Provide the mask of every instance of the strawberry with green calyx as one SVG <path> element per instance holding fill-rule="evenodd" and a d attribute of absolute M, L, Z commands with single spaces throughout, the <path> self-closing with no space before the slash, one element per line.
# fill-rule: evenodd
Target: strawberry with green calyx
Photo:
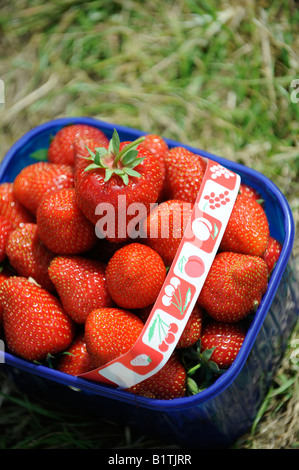
<path fill-rule="evenodd" d="M 103 263 L 80 256 L 59 256 L 54 258 L 49 267 L 49 276 L 56 289 L 65 311 L 77 324 L 84 324 L 89 313 L 96 308 L 111 307 L 113 302 L 106 286 L 105 271 L 105 266 Z"/>
<path fill-rule="evenodd" d="M 271 274 L 278 260 L 281 253 L 282 248 L 282 244 L 276 239 L 274 237 L 270 236 L 269 238 L 269 242 L 267 246 L 266 250 L 263 256 L 268 268 L 269 274 Z"/>
<path fill-rule="evenodd" d="M 260 303 L 263 295 L 266 291 L 268 283 L 268 269 L 265 261 L 260 257 L 228 252 L 223 252 L 216 255 L 198 298 L 197 302 L 213 319 L 225 322 L 236 322 L 244 318 L 252 312 L 256 310 Z"/>
<path fill-rule="evenodd" d="M 99 146 L 96 141 L 76 141 L 75 184 L 76 195 L 79 207 L 88 219 L 96 226 L 103 216 L 103 210 L 107 208 L 107 204 L 115 210 L 113 217 L 113 230 L 102 235 L 114 242 L 122 241 L 130 237 L 128 230 L 129 224 L 136 215 L 129 214 L 128 208 L 134 203 L 139 203 L 145 211 L 145 215 L 149 211 L 151 203 L 155 203 L 162 187 L 163 182 L 161 166 L 156 156 L 138 145 L 144 140 L 143 136 L 133 142 L 120 142 L 116 130 L 107 148 Z M 122 213 L 126 214 L 125 220 L 121 217 Z"/>
<path fill-rule="evenodd" d="M 87 351 L 85 342 L 84 333 L 79 333 L 75 338 L 69 348 L 65 351 L 58 357 L 57 362 L 55 368 L 61 372 L 76 376 L 91 371 L 94 367 L 93 362 L 90 356 Z"/>
<path fill-rule="evenodd" d="M 201 337 L 201 351 L 212 351 L 210 359 L 216 363 L 220 369 L 226 369 L 231 366 L 240 350 L 246 335 L 246 331 L 244 327 L 241 323 L 228 323 L 213 321 L 211 321 L 204 325 Z"/>
<path fill-rule="evenodd" d="M 87 317 L 85 325 L 85 334 L 86 348 L 97 368 L 113 360 L 129 351 L 134 345 L 142 331 L 144 325 L 141 319 L 130 311 L 117 308 L 100 308 L 92 311 Z"/>
<path fill-rule="evenodd" d="M 34 217 L 30 211 L 23 206 L 17 198 L 14 193 L 13 187 L 13 183 L 8 182 L 0 184 L 0 214 L 10 221 L 12 225 L 12 228 L 17 228 L 21 224 L 34 222 L 35 221 Z"/>
<path fill-rule="evenodd" d="M 267 247 L 270 233 L 268 220 L 265 211 L 259 202 L 253 198 L 242 194 L 238 194 L 224 234 L 220 244 L 220 251 L 228 251 L 256 256 L 263 256 Z"/>
<path fill-rule="evenodd" d="M 31 224 L 27 223 L 11 232 L 9 236 L 6 251 L 7 256 L 10 264 L 20 276 L 34 279 L 39 285 L 48 290 L 54 292 L 55 288 L 48 274 L 48 268 L 55 255 L 42 243 L 38 236 L 38 229 L 37 224 Z"/>
<path fill-rule="evenodd" d="M 32 214 L 36 215 L 37 209 L 44 195 L 55 190 L 63 188 L 72 188 L 74 185 L 74 181 L 73 168 L 69 165 L 44 162 L 36 162 L 22 169 L 20 173 L 16 177 L 13 184 L 14 193 L 17 198 Z"/>
<path fill-rule="evenodd" d="M 188 377 L 187 381 L 189 394 L 194 394 L 198 393 L 208 387 L 233 364 L 242 346 L 246 336 L 246 327 L 241 323 L 224 323 L 211 320 L 207 322 L 203 328 L 201 338 L 192 348 L 186 349 L 183 353 L 183 362 L 186 368 Z"/>
<path fill-rule="evenodd" d="M 74 141 L 79 138 L 84 139 L 97 139 L 103 146 L 108 145 L 109 141 L 105 134 L 100 130 L 94 126 L 83 124 L 71 124 L 64 127 L 58 131 L 52 139 L 47 153 L 48 161 L 52 163 L 61 163 L 73 166 L 75 162 Z"/>
<path fill-rule="evenodd" d="M 158 372 L 139 383 L 125 390 L 132 393 L 142 396 L 155 399 L 168 400 L 184 397 L 186 392 L 186 371 L 176 351 L 171 356 L 163 367 Z"/>
<path fill-rule="evenodd" d="M 166 276 L 166 268 L 160 255 L 151 248 L 139 243 L 131 243 L 118 250 L 112 257 L 107 265 L 106 272 L 106 279 L 108 291 L 115 302 L 119 307 L 127 309 L 136 309 L 146 307 L 154 303 L 161 289 Z"/>
<path fill-rule="evenodd" d="M 65 313 L 59 300 L 54 295 L 32 282 L 25 278 L 13 276 L 3 282 L 0 288 L 0 298 L 2 299 L 3 313 L 3 324 L 6 343 L 8 350 L 14 354 L 30 361 L 41 361 L 45 360 L 48 354 L 55 355 L 62 352 L 68 348 L 73 340 L 74 336 L 74 325 L 69 316 Z"/>
<path fill-rule="evenodd" d="M 58 254 L 77 255 L 85 252 L 91 249 L 96 243 L 97 239 L 93 225 L 84 215 L 78 206 L 74 188 L 64 188 L 45 195 L 38 208 L 36 218 L 38 229 L 38 235 L 42 241 L 53 253 Z"/>
<path fill-rule="evenodd" d="M 149 214 L 143 223 L 144 243 L 160 254 L 166 266 L 170 266 L 175 256 L 192 212 L 193 205 L 179 200 L 167 200 L 155 207 Z"/>
<path fill-rule="evenodd" d="M 173 147 L 165 155 L 164 159 L 165 165 L 165 190 L 167 199 L 178 199 L 182 201 L 193 203 L 195 202 L 203 179 L 206 167 L 206 161 L 200 156 L 182 147 Z"/>

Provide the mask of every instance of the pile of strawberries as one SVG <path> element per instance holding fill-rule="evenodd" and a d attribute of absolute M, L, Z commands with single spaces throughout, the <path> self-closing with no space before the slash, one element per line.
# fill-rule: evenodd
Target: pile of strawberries
<path fill-rule="evenodd" d="M 121 142 L 115 130 L 110 142 L 102 131 L 91 126 L 75 124 L 64 127 L 51 139 L 45 161 L 33 161 L 18 174 L 13 182 L 0 184 L 0 327 L 7 351 L 24 359 L 47 365 L 50 358 L 52 367 L 69 374 L 78 375 L 105 364 L 129 350 L 137 340 L 162 286 L 181 239 L 202 181 L 206 165 L 204 159 L 181 147 L 169 148 L 161 136 L 150 134 L 131 142 Z M 183 333 L 170 359 L 158 373 L 127 391 L 152 398 L 171 399 L 198 392 L 206 386 L 208 377 L 214 379 L 232 364 L 242 345 L 249 324 L 267 288 L 269 277 L 280 254 L 282 245 L 269 234 L 269 225 L 260 196 L 255 190 L 242 183 L 228 225 L 205 283 Z M 102 207 L 118 207 L 120 197 L 123 202 L 122 211 L 115 211 L 116 232 L 104 232 Z M 135 203 L 141 203 L 147 212 L 140 224 L 146 236 L 134 238 L 134 214 L 127 210 Z M 162 237 L 165 211 L 168 215 L 168 238 Z M 180 233 L 173 233 L 175 217 L 182 219 Z M 152 203 L 158 203 L 152 211 Z"/>

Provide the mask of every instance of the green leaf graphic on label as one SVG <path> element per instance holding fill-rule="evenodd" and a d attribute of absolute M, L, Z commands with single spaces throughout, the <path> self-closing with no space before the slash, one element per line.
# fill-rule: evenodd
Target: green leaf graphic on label
<path fill-rule="evenodd" d="M 212 237 L 214 239 L 216 238 L 219 232 L 219 230 L 216 223 L 214 223 L 214 233 Z"/>
<path fill-rule="evenodd" d="M 184 266 L 186 262 L 186 258 L 183 256 L 178 262 L 178 267 L 181 273 L 183 273 Z"/>

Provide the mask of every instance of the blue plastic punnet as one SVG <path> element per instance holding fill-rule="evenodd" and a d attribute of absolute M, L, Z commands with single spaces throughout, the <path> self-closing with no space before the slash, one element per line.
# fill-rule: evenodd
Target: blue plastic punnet
<path fill-rule="evenodd" d="M 6 352 L 0 366 L 3 371 L 12 378 L 21 391 L 29 396 L 64 409 L 70 408 L 80 414 L 96 416 L 122 424 L 130 425 L 152 438 L 184 448 L 228 448 L 241 436 L 249 430 L 268 391 L 282 359 L 290 335 L 298 319 L 299 311 L 299 298 L 298 279 L 292 250 L 295 234 L 294 222 L 291 210 L 285 197 L 275 184 L 266 177 L 253 169 L 173 140 L 165 139 L 169 147 L 182 146 L 195 153 L 219 163 L 241 176 L 241 181 L 258 190 L 264 201 L 264 206 L 269 222 L 271 235 L 282 243 L 282 251 L 269 282 L 268 288 L 256 313 L 253 318 L 241 349 L 232 366 L 209 387 L 196 395 L 172 400 L 156 400 L 135 395 L 119 389 L 66 374 L 44 366 L 34 364 Z M 133 140 L 145 134 L 145 132 L 85 117 L 60 118 L 59 119 L 41 124 L 22 136 L 10 149 L 5 156 L 0 167 L 0 183 L 13 181 L 22 168 L 33 163 L 32 153 L 39 149 L 48 147 L 51 139 L 62 126 L 78 123 L 90 124 L 100 129 L 111 139 L 114 128 L 118 131 L 121 140 Z"/>

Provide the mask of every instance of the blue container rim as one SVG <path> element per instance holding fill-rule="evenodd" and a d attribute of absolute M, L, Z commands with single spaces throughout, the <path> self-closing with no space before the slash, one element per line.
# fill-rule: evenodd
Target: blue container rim
<path fill-rule="evenodd" d="M 284 215 L 284 229 L 285 237 L 280 257 L 273 272 L 269 284 L 272 289 L 268 288 L 259 307 L 258 311 L 249 328 L 240 351 L 231 367 L 216 380 L 213 385 L 195 395 L 171 400 L 162 400 L 152 399 L 132 394 L 123 390 L 69 375 L 42 365 L 38 365 L 14 356 L 9 353 L 4 353 L 4 363 L 21 369 L 45 378 L 55 381 L 79 391 L 83 390 L 98 395 L 154 410 L 160 410 L 167 411 L 190 408 L 205 402 L 213 398 L 224 391 L 236 378 L 242 369 L 263 323 L 274 297 L 292 252 L 295 235 L 295 226 L 292 212 L 286 198 L 277 186 L 265 176 L 255 170 L 238 163 L 223 158 L 177 141 L 165 138 L 165 140 L 170 147 L 180 146 L 188 149 L 193 152 L 210 159 L 230 168 L 236 173 L 245 172 L 247 176 L 258 179 L 260 184 L 267 188 L 276 198 Z M 28 131 L 13 144 L 4 157 L 0 167 L 0 183 L 3 179 L 7 168 L 11 161 L 20 149 L 29 141 L 43 132 L 50 131 L 53 127 L 57 128 L 74 123 L 93 125 L 111 134 L 115 128 L 120 132 L 133 135 L 134 139 L 147 133 L 143 131 L 111 123 L 94 118 L 77 116 L 79 117 L 65 117 L 45 122 Z"/>

